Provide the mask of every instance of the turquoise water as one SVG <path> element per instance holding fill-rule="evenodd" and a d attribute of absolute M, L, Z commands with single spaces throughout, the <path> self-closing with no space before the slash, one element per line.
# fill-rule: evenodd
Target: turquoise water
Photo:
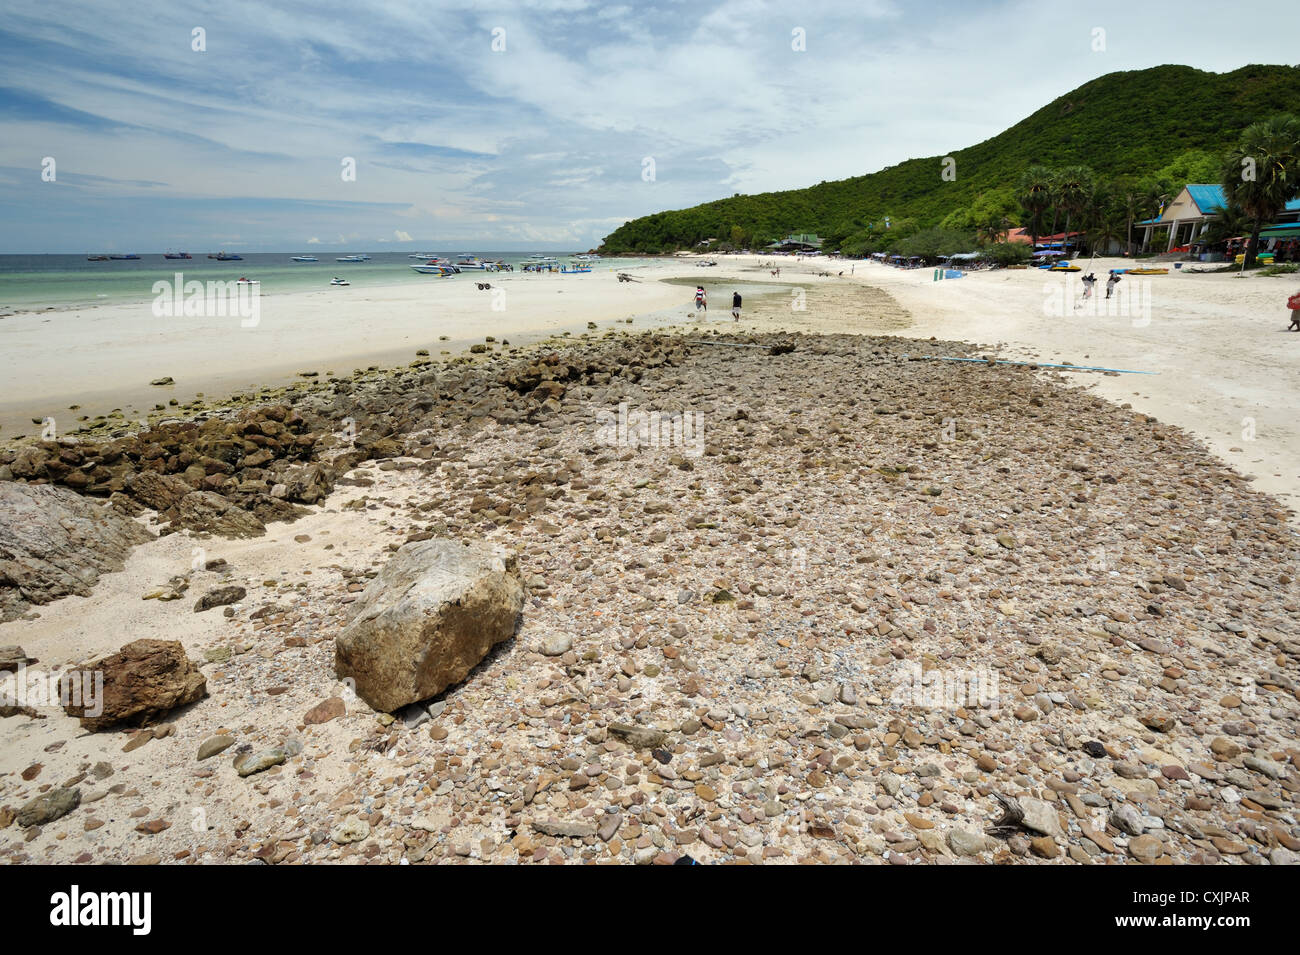
<path fill-rule="evenodd" d="M 334 275 L 345 278 L 355 287 L 450 281 L 491 281 L 491 273 L 471 271 L 443 279 L 415 272 L 408 266 L 420 263 L 403 252 L 355 253 L 372 255 L 370 262 L 341 264 L 334 259 L 350 253 L 335 252 L 319 253 L 304 250 L 279 253 L 244 253 L 242 261 L 217 261 L 206 258 L 207 252 L 193 252 L 191 260 L 164 260 L 162 253 L 142 254 L 140 260 L 87 261 L 86 255 L 0 255 L 0 311 L 14 312 L 48 308 L 57 309 L 148 301 L 154 297 L 153 284 L 158 281 L 175 282 L 175 273 L 182 272 L 186 280 L 231 280 L 243 277 L 260 281 L 262 295 L 326 288 Z M 517 267 L 535 253 L 553 256 L 561 263 L 568 263 L 575 252 L 511 252 L 489 251 L 471 253 L 484 260 L 502 260 Z M 651 259 L 610 259 L 593 262 L 593 272 L 631 270 L 648 265 Z M 453 260 L 467 249 L 449 252 L 432 249 L 419 249 Z M 295 263 L 289 260 L 294 255 L 317 255 L 318 263 Z"/>

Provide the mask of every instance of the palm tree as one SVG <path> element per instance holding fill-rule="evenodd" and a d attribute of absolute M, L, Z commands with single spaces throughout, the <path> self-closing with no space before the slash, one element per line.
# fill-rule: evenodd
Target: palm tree
<path fill-rule="evenodd" d="M 1220 210 L 1208 224 L 1199 239 L 1208 246 L 1219 246 L 1231 239 L 1247 233 L 1251 228 L 1251 217 L 1238 205 L 1230 202 L 1226 207 Z"/>
<path fill-rule="evenodd" d="M 1124 237 L 1124 220 L 1120 211 L 1113 208 L 1100 210 L 1092 220 L 1087 234 L 1095 254 L 1101 247 L 1117 241 Z"/>
<path fill-rule="evenodd" d="M 1259 235 L 1265 224 L 1271 221 L 1300 190 L 1300 118 L 1290 114 L 1279 114 L 1246 128 L 1238 145 L 1231 150 L 1225 160 L 1222 183 L 1227 204 L 1237 205 L 1251 218 L 1251 230 L 1242 269 L 1255 266 Z"/>
<path fill-rule="evenodd" d="M 1069 232 L 1071 218 L 1083 215 L 1091 204 L 1095 186 L 1091 170 L 1085 166 L 1071 166 L 1062 169 L 1059 175 L 1058 186 L 1059 203 L 1066 215 L 1065 231 L 1062 249 L 1068 253 Z"/>
<path fill-rule="evenodd" d="M 1125 185 L 1118 197 L 1118 206 L 1125 220 L 1126 252 L 1130 256 L 1134 253 L 1132 233 L 1134 222 L 1151 217 L 1153 210 L 1150 204 L 1150 196 L 1135 185 Z"/>
<path fill-rule="evenodd" d="M 1043 216 L 1052 202 L 1052 171 L 1044 166 L 1036 165 L 1029 168 L 1021 177 L 1017 192 L 1017 199 L 1025 213 L 1025 222 L 1030 231 L 1033 245 L 1037 246 L 1037 240 L 1041 230 Z"/>

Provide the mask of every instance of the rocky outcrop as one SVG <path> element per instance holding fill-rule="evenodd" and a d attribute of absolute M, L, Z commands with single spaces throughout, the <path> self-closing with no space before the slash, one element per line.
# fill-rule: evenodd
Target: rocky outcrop
<path fill-rule="evenodd" d="M 174 708 L 191 703 L 206 696 L 206 680 L 195 663 L 188 659 L 181 642 L 141 639 L 123 646 L 118 652 L 70 671 L 63 678 L 70 691 L 64 694 L 66 713 L 79 719 L 84 728 L 97 731 L 122 723 L 142 725 L 158 719 Z M 81 693 L 71 692 L 71 688 L 79 688 Z"/>
<path fill-rule="evenodd" d="M 133 546 L 153 538 L 146 529 L 117 510 L 53 485 L 33 485 L 0 481 L 0 622 L 16 619 L 34 605 L 42 605 L 70 594 L 87 596 L 100 574 L 120 570 Z"/>
<path fill-rule="evenodd" d="M 454 541 L 435 539 L 406 544 L 396 552 L 356 602 L 353 618 L 336 640 L 336 670 L 339 678 L 355 680 L 355 692 L 377 711 L 390 712 L 412 702 L 428 699 L 464 679 L 495 645 L 513 636 L 523 602 L 524 591 L 515 569 L 485 547 L 469 547 Z"/>
<path fill-rule="evenodd" d="M 219 494 L 203 491 L 195 491 L 188 494 L 181 500 L 176 521 L 181 527 L 194 531 L 205 532 L 228 538 L 249 538 L 263 535 L 266 530 L 265 524 L 255 515 L 241 508 Z"/>

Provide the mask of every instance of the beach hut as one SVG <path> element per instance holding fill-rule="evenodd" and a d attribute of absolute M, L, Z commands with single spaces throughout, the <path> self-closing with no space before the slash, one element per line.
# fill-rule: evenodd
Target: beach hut
<path fill-rule="evenodd" d="M 1143 229 L 1142 251 L 1148 251 L 1153 233 L 1158 229 L 1168 229 L 1165 252 L 1173 252 L 1188 248 L 1198 240 L 1209 224 L 1224 208 L 1226 203 L 1222 186 L 1215 184 L 1187 184 L 1158 217 L 1135 223 L 1137 227 Z M 1300 197 L 1287 203 L 1277 222 L 1269 226 L 1265 231 L 1296 225 L 1300 220 Z M 1266 237 L 1261 233 L 1261 241 Z M 1269 237 L 1284 238 L 1275 235 Z"/>

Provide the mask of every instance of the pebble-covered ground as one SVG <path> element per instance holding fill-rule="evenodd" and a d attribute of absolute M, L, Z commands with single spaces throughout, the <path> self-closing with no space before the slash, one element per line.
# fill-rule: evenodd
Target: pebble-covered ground
<path fill-rule="evenodd" d="M 364 518 L 372 533 L 350 535 L 341 559 L 295 581 L 248 579 L 237 564 L 194 573 L 193 594 L 220 583 L 247 586 L 222 639 L 203 649 L 209 694 L 156 733 L 94 735 L 93 739 L 145 747 L 130 765 L 61 743 L 28 780 L 15 768 L 0 780 L 0 856 L 11 862 L 676 862 L 978 862 L 1290 864 L 1300 859 L 1297 536 L 1285 513 L 1175 428 L 1105 403 L 1030 368 L 920 360 L 920 354 L 970 354 L 967 346 L 854 336 L 737 336 L 747 347 L 697 345 L 669 335 L 630 337 L 620 346 L 641 356 L 632 371 L 575 378 L 524 413 L 493 414 L 501 399 L 435 404 L 398 457 L 368 462 L 345 475 L 309 521 Z M 333 677 L 333 641 L 360 589 L 402 541 L 433 535 L 488 542 L 515 553 L 528 591 L 521 629 L 464 682 L 427 706 L 379 717 Z M 631 418 L 653 409 L 702 424 L 702 436 L 654 447 L 628 447 L 618 424 L 620 401 Z M 43 827 L 10 826 L 13 810 L 51 786 L 80 785 L 81 806 Z M 268 752 L 269 769 L 240 778 L 231 757 Z M 555 361 L 571 364 L 609 344 L 556 345 Z M 195 759 L 218 731 L 235 741 L 219 756 Z"/>

